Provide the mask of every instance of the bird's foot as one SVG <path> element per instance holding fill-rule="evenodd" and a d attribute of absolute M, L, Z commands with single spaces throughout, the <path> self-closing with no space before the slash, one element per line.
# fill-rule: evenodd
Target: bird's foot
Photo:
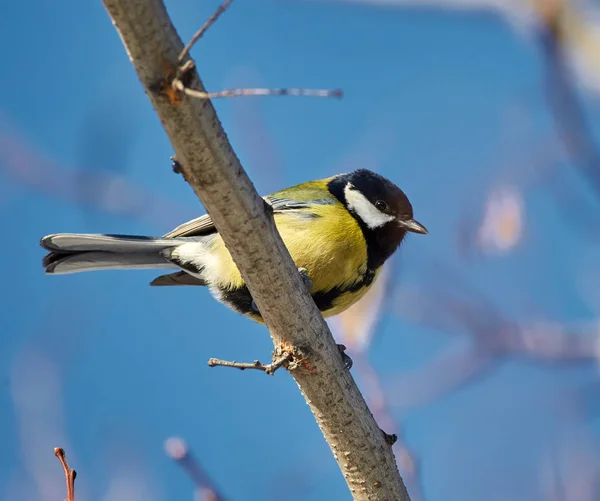
<path fill-rule="evenodd" d="M 347 349 L 345 345 L 341 344 L 337 344 L 338 349 L 342 357 L 343 363 L 344 361 L 344 366 L 345 370 L 350 370 L 353 365 L 353 361 L 351 357 L 345 353 L 346 349 Z"/>
<path fill-rule="evenodd" d="M 170 159 L 172 162 L 172 166 L 173 172 L 177 174 L 181 174 L 183 172 L 182 169 L 180 162 L 177 160 L 176 156 L 171 156 Z"/>

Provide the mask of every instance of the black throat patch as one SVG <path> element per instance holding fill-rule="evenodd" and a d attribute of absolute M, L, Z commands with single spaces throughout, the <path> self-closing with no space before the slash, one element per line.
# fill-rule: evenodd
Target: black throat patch
<path fill-rule="evenodd" d="M 344 189 L 350 179 L 350 175 L 342 175 L 331 180 L 328 184 L 328 188 L 331 194 L 337 198 L 348 210 L 357 221 L 361 229 L 367 245 L 367 274 L 373 275 L 395 251 L 404 237 L 406 232 L 396 230 L 388 225 L 374 229 L 370 229 L 360 217 L 353 211 L 348 209 L 347 201 L 345 196 Z"/>

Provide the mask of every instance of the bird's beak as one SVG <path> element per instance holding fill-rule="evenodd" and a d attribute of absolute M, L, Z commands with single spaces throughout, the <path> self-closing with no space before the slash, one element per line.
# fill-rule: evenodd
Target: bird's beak
<path fill-rule="evenodd" d="M 414 219 L 407 220 L 398 220 L 399 226 L 407 231 L 417 233 L 424 234 L 428 234 L 428 230 L 422 225 Z"/>

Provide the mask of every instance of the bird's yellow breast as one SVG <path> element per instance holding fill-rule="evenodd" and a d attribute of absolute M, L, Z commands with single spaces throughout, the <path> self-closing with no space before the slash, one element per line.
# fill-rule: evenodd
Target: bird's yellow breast
<path fill-rule="evenodd" d="M 325 293 L 334 289 L 342 290 L 350 287 L 362 278 L 366 271 L 367 255 L 366 242 L 357 221 L 340 202 L 327 205 L 314 205 L 305 210 L 276 212 L 274 216 L 276 225 L 291 256 L 298 268 L 305 268 L 312 283 L 312 294 Z M 244 282 L 220 236 L 216 235 L 210 246 L 210 263 L 206 272 L 210 277 L 212 284 L 224 289 L 232 290 L 244 287 Z M 368 291 L 368 287 L 362 287 L 357 290 L 338 295 L 332 300 L 330 308 L 322 312 L 326 317 L 339 313 L 353 304 Z"/>
<path fill-rule="evenodd" d="M 366 272 L 367 248 L 361 229 L 356 221 L 341 204 L 315 206 L 311 210 L 317 217 L 308 221 L 301 217 L 285 213 L 276 214 L 275 220 L 283 240 L 297 266 L 305 268 L 312 281 L 313 292 L 330 290 L 334 287 L 344 287 L 352 284 Z"/>

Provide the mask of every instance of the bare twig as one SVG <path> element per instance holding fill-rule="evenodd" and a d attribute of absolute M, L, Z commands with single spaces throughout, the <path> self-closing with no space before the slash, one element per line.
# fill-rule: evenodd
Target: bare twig
<path fill-rule="evenodd" d="M 457 351 L 453 348 L 438 355 L 428 365 L 400 377 L 396 386 L 403 390 L 395 392 L 394 405 L 406 408 L 425 404 L 440 396 L 467 384 L 485 377 L 509 356 L 522 356 L 533 362 L 561 364 L 574 364 L 598 360 L 598 344 L 600 337 L 598 324 L 575 326 L 549 322 L 517 322 L 503 314 L 494 303 L 480 291 L 468 284 L 460 274 L 454 272 L 447 266 L 429 263 L 428 267 L 442 284 L 452 284 L 452 291 L 437 290 L 431 283 L 426 293 L 416 294 L 397 293 L 393 312 L 410 318 L 417 323 L 449 331 L 461 331 L 467 333 L 474 344 L 466 350 Z"/>
<path fill-rule="evenodd" d="M 288 88 L 275 88 L 235 89 L 209 93 L 197 91 L 183 87 L 179 89 L 189 96 L 201 99 L 207 99 L 222 98 L 242 96 L 263 96 L 267 95 L 274 96 L 299 96 L 322 97 L 343 97 L 343 91 L 339 89 L 328 90 L 324 89 L 310 89 Z"/>
<path fill-rule="evenodd" d="M 75 501 L 74 486 L 74 482 L 77 474 L 75 470 L 70 468 L 66 459 L 66 455 L 64 449 L 58 447 L 54 449 L 55 456 L 59 459 L 64 471 L 66 481 L 67 493 L 67 497 L 64 501 Z"/>
<path fill-rule="evenodd" d="M 225 0 L 218 8 L 215 12 L 205 23 L 193 36 L 188 43 L 181 52 L 178 58 L 178 62 L 181 64 L 186 56 L 189 52 L 193 46 L 204 34 L 207 30 L 219 17 L 229 6 L 232 0 Z"/>
<path fill-rule="evenodd" d="M 328 90 L 314 89 L 280 88 L 235 89 L 209 93 L 204 91 L 189 88 L 184 82 L 187 78 L 188 74 L 195 68 L 195 64 L 193 60 L 189 60 L 183 63 L 184 58 L 188 55 L 191 48 L 202 36 L 206 31 L 230 5 L 231 0 L 226 0 L 195 34 L 181 52 L 178 58 L 178 66 L 171 84 L 172 88 L 189 96 L 200 99 L 207 99 L 222 98 L 242 96 L 262 96 L 266 95 L 277 96 L 293 96 L 330 97 L 343 97 L 343 91 L 340 89 Z"/>
<path fill-rule="evenodd" d="M 214 358 L 209 359 L 208 364 L 211 367 L 219 366 L 237 368 L 241 370 L 250 369 L 254 369 L 263 371 L 269 375 L 273 375 L 276 370 L 288 363 L 292 361 L 292 354 L 284 350 L 280 355 L 275 356 L 271 364 L 263 364 L 256 360 L 251 363 L 247 363 L 232 361 L 227 361 Z"/>
<path fill-rule="evenodd" d="M 183 45 L 161 0 L 102 0 L 135 68 L 141 83 L 170 139 L 184 177 L 204 204 L 242 276 L 269 330 L 275 347 L 287 344 L 293 347 L 307 347 L 305 364 L 290 373 L 299 387 L 335 457 L 355 501 L 370 501 L 376 499 L 406 501 L 410 499 L 399 472 L 392 452 L 349 371 L 345 370 L 339 350 L 322 316 L 311 297 L 275 225 L 272 213 L 266 207 L 233 151 L 210 100 L 191 99 L 183 93 L 175 100 L 171 86 Z M 186 74 L 186 87 L 206 93 L 201 80 L 194 70 Z"/>

